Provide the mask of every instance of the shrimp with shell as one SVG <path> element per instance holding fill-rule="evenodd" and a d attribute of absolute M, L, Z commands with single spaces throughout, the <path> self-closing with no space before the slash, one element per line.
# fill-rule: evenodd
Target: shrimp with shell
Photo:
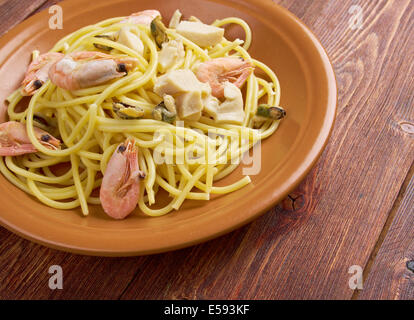
<path fill-rule="evenodd" d="M 140 178 L 144 178 L 145 174 L 139 170 L 137 149 L 133 140 L 128 139 L 119 145 L 113 154 L 109 162 L 105 171 L 100 190 L 100 196 L 101 204 L 105 212 L 111 217 L 115 219 L 123 219 L 129 215 L 136 207 L 140 196 Z"/>
<path fill-rule="evenodd" d="M 138 64 L 138 59 L 130 57 L 119 57 L 95 51 L 81 51 L 71 53 L 63 57 L 52 65 L 49 71 L 49 77 L 51 81 L 59 87 L 71 91 L 94 86 L 105 83 L 110 80 L 122 77 L 135 68 Z"/>
<path fill-rule="evenodd" d="M 254 68 L 251 62 L 243 60 L 244 59 L 233 57 L 222 57 L 213 59 L 200 64 L 197 70 L 196 75 L 200 82 L 208 83 L 212 90 L 212 95 L 218 98 L 224 98 L 224 87 L 225 82 L 231 82 L 239 88 L 241 88 L 244 83 L 253 71 Z"/>
<path fill-rule="evenodd" d="M 30 140 L 27 134 L 26 126 L 19 122 L 13 121 L 10 121 L 0 124 L 0 156 L 16 156 L 25 154 L 30 153 L 34 153 L 38 151 L 33 145 Z M 35 136 L 42 145 L 49 149 L 54 150 L 59 149 L 61 142 L 57 139 L 47 132 L 36 127 L 34 127 Z"/>
<path fill-rule="evenodd" d="M 22 88 L 21 93 L 25 96 L 30 96 L 34 94 L 49 78 L 49 70 L 54 63 L 62 58 L 64 54 L 56 52 L 49 52 L 39 56 L 31 62 L 27 70 L 23 81 L 22 82 Z"/>

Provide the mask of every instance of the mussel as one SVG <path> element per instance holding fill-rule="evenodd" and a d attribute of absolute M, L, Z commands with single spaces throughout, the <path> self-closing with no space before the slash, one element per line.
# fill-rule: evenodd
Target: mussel
<path fill-rule="evenodd" d="M 152 113 L 154 119 L 159 121 L 163 121 L 168 123 L 172 123 L 175 121 L 176 117 L 176 113 L 169 111 L 166 107 L 164 101 L 163 101 L 157 105 L 154 109 Z"/>
<path fill-rule="evenodd" d="M 166 27 L 163 23 L 161 19 L 161 16 L 158 16 L 152 20 L 150 27 L 152 36 L 154 37 L 156 43 L 159 48 L 162 48 L 162 44 L 169 41 L 169 39 L 166 33 L 167 28 Z"/>
<path fill-rule="evenodd" d="M 106 51 L 111 51 L 113 48 L 109 46 L 104 45 L 96 43 L 93 43 L 94 46 L 98 49 Z M 107 39 L 112 41 L 116 41 L 115 37 L 114 35 L 104 34 L 102 35 L 96 35 L 95 38 L 100 38 Z"/>
<path fill-rule="evenodd" d="M 118 102 L 114 102 L 112 106 L 112 109 L 116 115 L 122 119 L 136 119 L 140 118 L 144 116 L 144 111 L 142 108 L 129 105 L 124 103 Z"/>
<path fill-rule="evenodd" d="M 282 119 L 286 116 L 286 112 L 283 108 L 274 106 L 270 106 L 266 104 L 262 104 L 258 106 L 256 113 L 256 115 L 261 117 L 268 118 L 274 120 L 278 120 Z"/>

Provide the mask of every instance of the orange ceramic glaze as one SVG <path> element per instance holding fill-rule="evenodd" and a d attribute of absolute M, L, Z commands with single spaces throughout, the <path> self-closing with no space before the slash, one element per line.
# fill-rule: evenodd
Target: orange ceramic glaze
<path fill-rule="evenodd" d="M 90 215 L 84 218 L 79 209 L 64 211 L 47 207 L 34 198 L 15 187 L 0 175 L 0 223 L 8 229 L 26 238 L 50 247 L 82 254 L 113 256 L 144 255 L 177 249 L 211 239 L 235 229 L 251 221 L 275 205 L 297 186 L 313 166 L 327 143 L 335 118 L 337 93 L 335 77 L 331 64 L 323 48 L 311 31 L 291 13 L 269 0 L 197 0 L 191 1 L 163 0 L 101 0 L 85 6 L 83 0 L 71 0 L 60 3 L 64 11 L 63 30 L 49 30 L 48 23 L 50 16 L 46 10 L 30 18 L 10 31 L 0 39 L 0 98 L 2 102 L 15 89 L 19 87 L 29 63 L 32 50 L 48 51 L 60 38 L 84 26 L 115 16 L 126 16 L 145 9 L 158 9 L 168 21 L 177 7 L 187 17 L 194 15 L 209 24 L 216 19 L 234 16 L 245 19 L 252 29 L 253 40 L 249 53 L 255 58 L 267 64 L 278 76 L 281 86 L 281 105 L 287 110 L 287 116 L 273 135 L 262 142 L 262 160 L 260 174 L 251 177 L 252 183 L 238 191 L 222 196 L 212 196 L 211 201 L 196 201 L 186 200 L 180 210 L 157 218 L 144 216 L 138 209 L 125 220 L 116 221 L 106 216 L 101 206 L 90 206 Z M 217 183 L 218 186 L 232 183 L 241 178 L 241 166 L 234 173 Z M 242 28 L 233 27 L 225 32 L 228 39 L 243 38 Z M 168 201 L 167 194 L 160 196 L 163 203 Z"/>

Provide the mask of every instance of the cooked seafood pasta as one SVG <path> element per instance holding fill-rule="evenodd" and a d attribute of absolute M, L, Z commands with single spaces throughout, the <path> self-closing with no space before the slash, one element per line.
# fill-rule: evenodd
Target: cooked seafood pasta
<path fill-rule="evenodd" d="M 274 133 L 286 112 L 280 106 L 280 88 L 276 75 L 263 63 L 252 58 L 248 52 L 252 37 L 250 28 L 242 19 L 230 17 L 207 24 L 192 16 L 185 18 L 178 9 L 168 22 L 164 20 L 158 10 L 145 10 L 126 17 L 116 17 L 80 29 L 58 41 L 48 53 L 33 52 L 20 88 L 7 97 L 7 122 L 0 124 L 0 171 L 12 183 L 48 206 L 59 209 L 81 208 L 83 214 L 88 216 L 88 205 L 100 205 L 109 216 L 116 219 L 123 219 L 133 212 L 154 216 L 160 216 L 179 209 L 186 199 L 208 201 L 211 194 L 223 194 L 235 191 L 251 183 L 249 175 L 228 186 L 216 186 L 214 182 L 227 176 L 239 166 L 246 152 Z M 229 40 L 224 37 L 224 27 L 229 24 L 239 24 L 245 32 L 244 40 Z"/>

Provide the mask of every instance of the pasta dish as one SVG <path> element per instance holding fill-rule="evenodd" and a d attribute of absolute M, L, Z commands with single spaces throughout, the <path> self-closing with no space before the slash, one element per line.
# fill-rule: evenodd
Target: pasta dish
<path fill-rule="evenodd" d="M 20 88 L 7 97 L 7 122 L 0 123 L 0 171 L 11 183 L 48 206 L 59 209 L 81 208 L 83 215 L 89 215 L 89 205 L 101 205 L 109 217 L 122 220 L 138 207 L 142 213 L 151 216 L 160 216 L 179 209 L 186 199 L 208 201 L 211 194 L 225 194 L 238 190 L 251 182 L 248 175 L 228 186 L 215 186 L 215 182 L 227 176 L 239 166 L 243 157 L 252 147 L 275 132 L 286 111 L 280 107 L 280 87 L 277 77 L 269 67 L 249 55 L 248 50 L 252 40 L 252 33 L 247 23 L 239 18 L 230 17 L 207 24 L 192 16 L 185 19 L 178 9 L 166 23 L 158 10 L 145 10 L 126 17 L 111 18 L 75 31 L 58 41 L 50 51 L 45 53 L 34 51 Z M 224 25 L 237 24 L 245 31 L 244 39 L 227 40 L 224 35 Z M 162 190 L 168 194 L 169 202 L 161 207 L 157 200 Z M 20 108 L 26 100 L 27 106 Z"/>

